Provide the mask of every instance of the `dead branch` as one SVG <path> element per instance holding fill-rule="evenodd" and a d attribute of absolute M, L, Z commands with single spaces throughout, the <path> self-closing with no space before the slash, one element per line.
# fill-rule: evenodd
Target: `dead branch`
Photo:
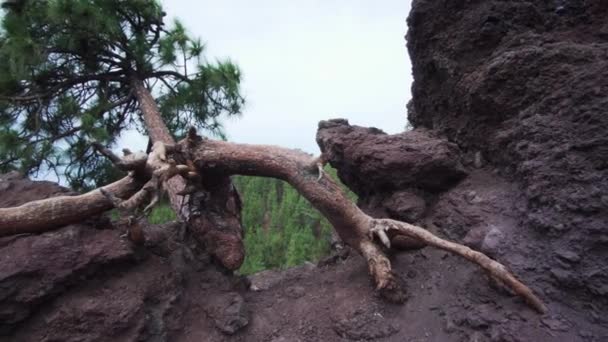
<path fill-rule="evenodd" d="M 443 239 L 420 227 L 403 222 L 389 219 L 373 219 L 371 225 L 371 232 L 380 236 L 386 236 L 386 232 L 390 230 L 394 230 L 404 235 L 412 237 L 424 242 L 431 246 L 454 253 L 480 266 L 492 276 L 500 280 L 507 285 L 516 293 L 527 301 L 529 305 L 541 313 L 545 313 L 548 310 L 541 300 L 526 286 L 522 283 L 501 264 L 482 253 L 474 250 L 466 246 Z M 383 243 L 386 240 L 382 239 Z"/>
<path fill-rule="evenodd" d="M 76 196 L 63 196 L 29 202 L 20 206 L 11 208 L 0 208 L 0 236 L 4 236 L 28 233 L 40 233 L 58 228 L 68 224 L 80 222 L 113 208 L 112 203 L 97 189 L 84 194 Z M 132 196 L 143 184 L 131 175 L 102 188 L 120 198 Z"/>
<path fill-rule="evenodd" d="M 502 265 L 481 253 L 459 244 L 442 239 L 420 227 L 394 220 L 372 218 L 359 209 L 330 177 L 320 177 L 319 165 L 323 164 L 323 158 L 315 159 L 303 152 L 272 146 L 239 144 L 202 139 L 191 130 L 186 139 L 175 145 L 155 143 L 146 159 L 143 171 L 141 162 L 129 163 L 124 161 L 130 154 L 122 158 L 107 154 L 120 165 L 132 170 L 129 177 L 105 187 L 104 191 L 96 190 L 80 196 L 66 196 L 31 202 L 20 207 L 0 209 L 0 236 L 46 231 L 58 226 L 80 221 L 92 215 L 110 209 L 114 204 L 119 207 L 130 208 L 143 205 L 151 197 L 152 203 L 165 182 L 177 175 L 187 178 L 200 180 L 205 175 L 231 175 L 235 174 L 261 176 L 277 178 L 288 182 L 328 219 L 343 241 L 359 252 L 366 260 L 377 289 L 386 297 L 394 301 L 404 300 L 403 292 L 393 273 L 390 262 L 375 239 L 376 237 L 389 248 L 391 244 L 387 232 L 396 233 L 416 239 L 430 245 L 459 255 L 476 264 L 511 288 L 536 310 L 542 313 L 546 312 L 546 308 L 539 298 Z M 210 247 L 219 251 L 234 242 L 227 240 L 217 241 L 220 245 Z M 193 161 L 188 165 L 178 165 L 170 158 L 172 154 L 176 159 Z M 198 226 L 205 227 L 194 219 L 189 222 L 195 234 Z M 235 260 L 225 259 L 228 265 L 240 265 L 238 254 Z"/>
<path fill-rule="evenodd" d="M 143 172 L 145 169 L 148 156 L 144 153 L 139 153 L 133 154 L 129 149 L 123 149 L 124 156 L 122 158 L 117 156 L 109 149 L 103 146 L 97 142 L 93 142 L 92 145 L 98 152 L 107 158 L 119 169 L 123 171 L 136 171 Z"/>
<path fill-rule="evenodd" d="M 399 221 L 374 219 L 363 212 L 348 198 L 337 184 L 329 177 L 319 177 L 318 168 L 319 160 L 315 159 L 303 152 L 273 146 L 238 144 L 220 141 L 204 140 L 194 143 L 191 137 L 181 142 L 183 150 L 190 155 L 197 168 L 203 172 L 220 172 L 224 174 L 235 174 L 271 177 L 281 179 L 288 182 L 328 219 L 343 240 L 363 255 L 367 261 L 369 269 L 378 289 L 388 293 L 388 297 L 400 298 L 400 288 L 396 281 L 389 261 L 374 240 L 374 236 L 378 237 L 383 244 L 390 248 L 390 240 L 386 233 L 391 230 L 419 240 L 431 246 L 457 254 L 478 265 L 511 288 L 536 310 L 542 313 L 546 312 L 546 307 L 534 293 L 513 275 L 501 264 L 481 253 L 459 244 L 442 239 L 422 228 Z"/>

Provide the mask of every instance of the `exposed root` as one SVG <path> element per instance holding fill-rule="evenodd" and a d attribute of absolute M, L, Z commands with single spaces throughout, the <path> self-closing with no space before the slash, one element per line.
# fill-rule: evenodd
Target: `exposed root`
<path fill-rule="evenodd" d="M 359 245 L 359 250 L 366 260 L 368 265 L 369 272 L 375 284 L 375 288 L 384 299 L 394 303 L 403 303 L 407 298 L 403 285 L 399 283 L 397 278 L 392 271 L 391 263 L 378 247 L 378 246 L 371 241 L 364 241 Z"/>
<path fill-rule="evenodd" d="M 0 236 L 49 230 L 57 225 L 74 222 L 88 215 L 110 209 L 110 204 L 122 210 L 133 210 L 148 203 L 145 210 L 150 210 L 158 201 L 161 191 L 174 176 L 181 175 L 192 186 L 170 193 L 175 211 L 181 210 L 177 196 L 195 195 L 201 180 L 198 172 L 213 171 L 226 177 L 233 174 L 253 175 L 278 178 L 289 182 L 327 218 L 343 241 L 358 251 L 366 260 L 377 290 L 384 298 L 394 302 L 403 302 L 406 297 L 403 289 L 380 245 L 373 242 L 376 236 L 387 249 L 392 247 L 390 237 L 395 233 L 459 255 L 479 265 L 493 277 L 498 279 L 527 301 L 530 306 L 543 314 L 547 310 L 541 300 L 502 265 L 483 254 L 465 246 L 442 239 L 422 228 L 403 222 L 387 219 L 373 219 L 352 202 L 337 183 L 329 177 L 323 177 L 324 154 L 315 159 L 303 152 L 271 146 L 236 144 L 205 139 L 197 136 L 195 130 L 190 130 L 186 139 L 179 144 L 171 145 L 156 142 L 147 156 L 127 151 L 122 159 L 97 143 L 96 148 L 120 168 L 130 171 L 130 176 L 110 186 L 81 196 L 56 198 L 38 201 L 16 208 L 0 209 Z M 206 218 L 195 224 L 189 221 L 208 246 L 211 253 L 219 257 L 225 267 L 234 269 L 241 265 L 244 256 L 241 233 L 226 234 L 216 229 L 210 229 L 210 225 L 222 224 L 222 222 Z M 222 205 L 233 211 L 230 217 L 233 226 L 240 226 L 239 217 L 240 204 Z M 182 161 L 184 156 L 192 160 L 185 165 L 178 165 L 172 157 Z M 146 241 L 146 237 L 135 237 L 139 242 Z M 133 234 L 137 235 L 142 232 L 136 229 Z M 317 171 L 320 177 L 313 177 Z"/>
<path fill-rule="evenodd" d="M 371 223 L 370 231 L 382 238 L 380 234 L 385 234 L 389 230 L 396 230 L 402 234 L 416 238 L 434 247 L 448 251 L 461 256 L 470 261 L 478 265 L 488 272 L 492 276 L 498 279 L 513 290 L 517 294 L 523 298 L 532 307 L 540 313 L 546 313 L 547 309 L 541 300 L 534 294 L 532 290 L 522 283 L 501 264 L 482 253 L 473 250 L 466 246 L 445 240 L 436 236 L 423 228 L 406 223 L 389 219 L 374 219 Z"/>
<path fill-rule="evenodd" d="M 167 145 L 161 142 L 157 142 L 152 145 L 150 153 L 146 155 L 142 153 L 134 154 L 127 150 L 123 158 L 116 156 L 113 152 L 97 143 L 93 143 L 94 147 L 121 169 L 128 170 L 145 169 L 146 173 L 150 174 L 150 178 L 144 186 L 136 193 L 126 200 L 122 200 L 107 191 L 101 190 L 102 194 L 111 201 L 116 208 L 127 211 L 133 211 L 147 203 L 143 211 L 147 214 L 160 200 L 164 183 L 171 178 L 177 175 L 181 175 L 188 180 L 198 176 L 192 167 L 187 165 L 177 165 L 175 161 L 167 157 L 167 153 L 171 153 L 177 150 L 177 145 Z"/>
<path fill-rule="evenodd" d="M 467 247 L 444 240 L 421 228 L 402 222 L 385 219 L 373 219 L 354 204 L 331 177 L 313 178 L 309 176 L 318 170 L 318 163 L 322 164 L 326 157 L 312 158 L 304 152 L 274 146 L 239 144 L 210 140 L 196 142 L 195 131 L 191 131 L 187 140 L 181 142 L 183 150 L 187 151 L 196 165 L 204 169 L 207 164 L 214 171 L 220 170 L 225 174 L 236 174 L 262 176 L 277 178 L 287 181 L 328 219 L 344 242 L 348 244 L 364 256 L 368 264 L 370 273 L 379 291 L 396 292 L 400 287 L 396 281 L 389 261 L 380 248 L 373 240 L 376 235 L 387 248 L 392 245 L 389 237 L 395 233 L 412 238 L 432 246 L 458 254 L 477 264 L 512 288 L 516 293 L 526 299 L 533 308 L 542 313 L 546 312 L 546 308 L 530 289 L 521 283 L 500 264 L 484 255 Z M 388 230 L 395 230 L 388 235 Z"/>
<path fill-rule="evenodd" d="M 372 225 L 372 226 L 369 231 L 369 236 L 370 240 L 373 240 L 374 236 L 377 236 L 380 240 L 386 247 L 390 249 L 391 247 L 391 242 L 387 234 L 387 230 L 384 226 L 376 225 Z"/>

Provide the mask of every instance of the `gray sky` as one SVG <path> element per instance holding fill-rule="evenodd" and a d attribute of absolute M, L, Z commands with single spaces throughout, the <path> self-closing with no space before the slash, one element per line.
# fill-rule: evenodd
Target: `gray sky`
<path fill-rule="evenodd" d="M 353 124 L 378 127 L 389 133 L 401 132 L 406 124 L 406 104 L 410 97 L 411 67 L 405 44 L 406 20 L 410 7 L 410 1 L 387 0 L 383 1 L 355 0 L 262 0 L 258 1 L 244 0 L 205 1 L 165 0 L 163 4 L 170 21 L 176 16 L 183 22 L 191 35 L 200 37 L 207 45 L 207 55 L 209 59 L 228 57 L 239 65 L 243 74 L 242 90 L 247 102 L 241 118 L 224 120 L 229 140 L 238 142 L 280 145 L 317 153 L 315 135 L 318 121 L 336 117 L 346 118 Z M 119 141 L 118 147 L 127 143 L 136 149 L 145 149 L 146 140 L 131 133 Z"/>

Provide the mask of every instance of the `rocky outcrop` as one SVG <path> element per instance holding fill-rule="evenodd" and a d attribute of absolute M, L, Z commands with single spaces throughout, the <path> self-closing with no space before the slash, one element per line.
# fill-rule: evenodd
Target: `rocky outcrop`
<path fill-rule="evenodd" d="M 414 0 L 409 20 L 408 46 L 413 64 L 413 100 L 407 107 L 414 130 L 390 136 L 377 129 L 353 126 L 340 119 L 320 123 L 317 141 L 342 180 L 358 194 L 361 207 L 373 216 L 395 218 L 416 223 L 482 251 L 501 261 L 535 290 L 549 306 L 549 314 L 539 317 L 496 282 L 486 279 L 478 269 L 443 252 L 430 249 L 393 255 L 394 271 L 408 284 L 410 298 L 404 306 L 389 306 L 370 294 L 365 262 L 356 256 L 332 258 L 318 267 L 309 265 L 284 271 L 267 271 L 252 278 L 252 287 L 240 278 L 223 275 L 195 241 L 170 241 L 165 248 L 143 250 L 125 243 L 119 230 L 104 219 L 66 227 L 54 232 L 0 239 L 0 339 L 23 341 L 96 341 L 100 340 L 199 341 L 253 340 L 258 341 L 432 340 L 439 341 L 605 341 L 608 336 L 608 171 L 608 114 L 608 3 L 599 0 L 508 1 Z M 13 206 L 26 201 L 67 193 L 49 182 L 32 182 L 13 176 L 0 178 L 0 206 Z"/>
<path fill-rule="evenodd" d="M 445 190 L 467 175 L 460 164 L 459 150 L 456 145 L 435 136 L 432 132 L 423 130 L 411 131 L 393 135 L 389 135 L 376 128 L 367 128 L 349 125 L 348 121 L 341 119 L 326 121 L 320 121 L 317 136 L 317 141 L 321 149 L 338 171 L 339 177 L 352 189 L 359 194 L 363 194 L 415 187 L 425 191 L 433 192 Z"/>
<path fill-rule="evenodd" d="M 608 193 L 607 141 L 608 117 L 605 112 L 608 102 L 608 25 L 605 19 L 608 14 L 608 7 L 604 1 L 555 0 L 551 1 L 522 1 L 514 2 L 492 1 L 455 2 L 451 1 L 416 1 L 409 19 L 408 45 L 412 59 L 415 80 L 409 118 L 412 125 L 436 130 L 468 152 L 479 151 L 501 169 L 506 176 L 521 183 L 528 200 L 526 223 L 543 233 L 562 236 L 566 231 L 585 229 L 592 240 L 600 239 L 606 220 L 606 199 L 601 197 Z"/>
<path fill-rule="evenodd" d="M 343 181 L 359 195 L 359 204 L 373 216 L 397 218 L 419 223 L 480 250 L 504 262 L 542 294 L 557 315 L 544 318 L 539 324 L 553 331 L 581 331 L 573 340 L 593 340 L 608 333 L 601 326 L 606 324 L 608 301 L 606 286 L 608 275 L 606 271 L 608 231 L 608 153 L 606 135 L 608 131 L 608 72 L 608 5 L 603 1 L 472 1 L 414 0 L 409 20 L 408 47 L 412 58 L 414 79 L 413 98 L 407 108 L 414 131 L 389 136 L 377 130 L 351 126 L 341 119 L 321 123 L 318 135 L 319 144 Z M 465 333 L 471 338 L 499 339 L 491 330 L 499 327 L 511 330 L 519 324 L 504 316 L 488 322 L 472 317 L 462 323 L 480 334 Z M 426 146 L 442 146 L 431 150 L 437 159 L 423 158 Z M 453 179 L 438 186 L 429 186 L 429 181 L 440 179 Z M 429 165 L 451 165 L 446 168 L 424 169 Z"/>
<path fill-rule="evenodd" d="M 608 279 L 604 264 L 608 257 L 606 246 L 608 239 L 608 142 L 606 133 L 608 129 L 608 96 L 608 3 L 598 0 L 513 1 L 436 1 L 420 0 L 414 2 L 409 19 L 408 47 L 413 61 L 414 84 L 409 120 L 417 128 L 432 129 L 454 142 L 467 154 L 479 153 L 495 167 L 497 172 L 518 184 L 522 196 L 518 204 L 519 222 L 531 247 L 538 250 L 539 257 L 534 260 L 535 266 L 549 271 L 543 280 L 554 286 L 562 301 L 608 304 L 604 285 Z M 571 261 L 558 255 L 573 256 Z"/>
<path fill-rule="evenodd" d="M 358 195 L 358 205 L 367 213 L 378 218 L 391 218 L 413 223 L 419 221 L 426 212 L 428 203 L 432 202 L 437 195 L 453 187 L 467 174 L 461 163 L 460 149 L 454 144 L 437 136 L 432 132 L 424 129 L 389 135 L 378 129 L 352 126 L 343 118 L 320 122 L 317 134 L 317 141 L 322 151 L 332 166 L 336 168 L 338 175 L 343 182 Z"/>
<path fill-rule="evenodd" d="M 172 238 L 155 246 L 137 247 L 121 236 L 125 228 L 105 217 L 98 217 L 77 225 L 69 225 L 58 230 L 37 235 L 20 235 L 0 239 L 0 340 L 23 341 L 167 341 L 183 334 L 183 323 L 194 304 L 201 311 L 196 314 L 215 322 L 205 328 L 220 335 L 235 333 L 247 325 L 249 312 L 240 293 L 247 288 L 212 264 L 209 255 L 194 241 L 180 240 L 179 224 L 169 224 L 157 229 L 173 231 Z M 13 174 L 0 177 L 0 206 L 14 206 L 37 199 L 69 194 L 67 190 L 50 182 L 33 182 Z M 200 302 L 188 299 L 197 292 L 205 293 Z"/>

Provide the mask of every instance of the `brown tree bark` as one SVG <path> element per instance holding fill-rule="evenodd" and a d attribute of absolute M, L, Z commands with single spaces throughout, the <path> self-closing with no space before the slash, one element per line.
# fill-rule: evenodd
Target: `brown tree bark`
<path fill-rule="evenodd" d="M 177 215 L 184 221 L 188 222 L 188 226 L 194 237 L 206 246 L 209 252 L 225 267 L 232 270 L 238 269 L 244 260 L 245 251 L 242 239 L 242 231 L 240 211 L 240 197 L 230 178 L 223 174 L 209 173 L 193 185 L 197 193 L 183 194 L 186 184 L 183 178 L 179 176 L 169 179 L 165 185 L 171 206 Z M 163 120 L 156 102 L 142 81 L 134 78 L 131 83 L 141 111 L 149 136 L 153 143 L 176 144 Z M 182 205 L 186 195 L 188 196 L 187 206 Z"/>
<path fill-rule="evenodd" d="M 342 239 L 361 254 L 366 260 L 377 289 L 388 299 L 394 301 L 404 301 L 402 290 L 392 271 L 390 262 L 381 249 L 381 244 L 392 247 L 388 235 L 400 234 L 421 241 L 426 244 L 457 254 L 480 266 L 494 277 L 502 282 L 527 301 L 530 306 L 542 313 L 546 312 L 546 308 L 540 299 L 501 264 L 480 253 L 465 246 L 442 239 L 420 227 L 394 220 L 372 218 L 360 210 L 331 178 L 323 175 L 321 162 L 324 158 L 313 158 L 303 152 L 272 146 L 238 144 L 202 139 L 193 133 L 177 145 L 165 146 L 156 143 L 147 160 L 147 168 L 154 171 L 150 183 L 179 174 L 190 175 L 188 166 L 171 164 L 164 155 L 165 151 L 172 153 L 176 159 L 186 159 L 192 161 L 196 171 L 202 175 L 228 175 L 235 174 L 271 177 L 287 181 L 315 206 L 331 223 Z M 71 198 L 53 198 L 32 203 L 16 208 L 2 209 L 0 215 L 12 215 L 12 220 L 0 222 L 0 231 L 15 234 L 36 231 L 31 228 L 43 225 L 45 220 L 39 213 L 50 213 L 54 222 L 72 223 L 77 218 L 68 210 L 56 209 L 65 205 L 73 211 L 76 204 L 85 208 L 107 208 L 107 198 L 100 197 L 99 191 L 80 196 L 76 202 Z M 21 218 L 25 220 L 29 228 L 11 229 L 8 225 Z M 112 196 L 118 196 L 125 189 L 114 189 L 115 185 L 105 192 L 113 192 Z M 224 241 L 216 240 L 218 251 L 225 249 Z M 145 187 L 132 197 L 140 199 L 139 194 L 145 191 Z M 211 209 L 208 215 L 213 216 L 219 208 Z M 233 208 L 237 203 L 225 205 Z M 204 224 L 195 220 L 190 222 Z"/>
<path fill-rule="evenodd" d="M 378 289 L 391 300 L 400 300 L 403 295 L 392 271 L 390 262 L 379 247 L 374 241 L 374 237 L 378 237 L 384 245 L 390 248 L 389 235 L 400 234 L 424 243 L 456 254 L 480 266 L 491 275 L 502 282 L 527 301 L 530 306 L 543 314 L 547 310 L 541 300 L 502 265 L 483 254 L 465 246 L 442 239 L 420 227 L 394 220 L 372 218 L 359 209 L 330 177 L 323 176 L 323 172 L 319 164 L 323 158 L 313 158 L 303 152 L 272 146 L 239 144 L 203 139 L 193 143 L 193 137 L 180 142 L 182 149 L 192 158 L 198 170 L 234 174 L 263 176 L 281 179 L 288 182 L 328 219 L 343 241 L 358 251 L 367 260 L 369 269 Z"/>
<path fill-rule="evenodd" d="M 30 202 L 18 207 L 10 208 L 0 208 L 0 237 L 17 234 L 32 233 L 40 233 L 85 220 L 113 208 L 113 204 L 97 189 L 78 196 L 63 196 L 42 200 Z M 120 198 L 128 198 L 137 192 L 143 184 L 135 178 L 129 176 L 103 187 L 107 191 Z"/>
<path fill-rule="evenodd" d="M 152 143 L 159 142 L 166 144 L 175 144 L 175 141 L 168 129 L 162 118 L 156 102 L 142 81 L 138 79 L 134 79 L 131 84 L 141 112 L 144 120 L 145 126 Z M 171 206 L 177 215 L 182 215 L 181 210 L 181 197 L 177 194 L 186 186 L 183 178 L 178 176 L 170 179 L 166 182 L 165 189 L 167 192 Z"/>

